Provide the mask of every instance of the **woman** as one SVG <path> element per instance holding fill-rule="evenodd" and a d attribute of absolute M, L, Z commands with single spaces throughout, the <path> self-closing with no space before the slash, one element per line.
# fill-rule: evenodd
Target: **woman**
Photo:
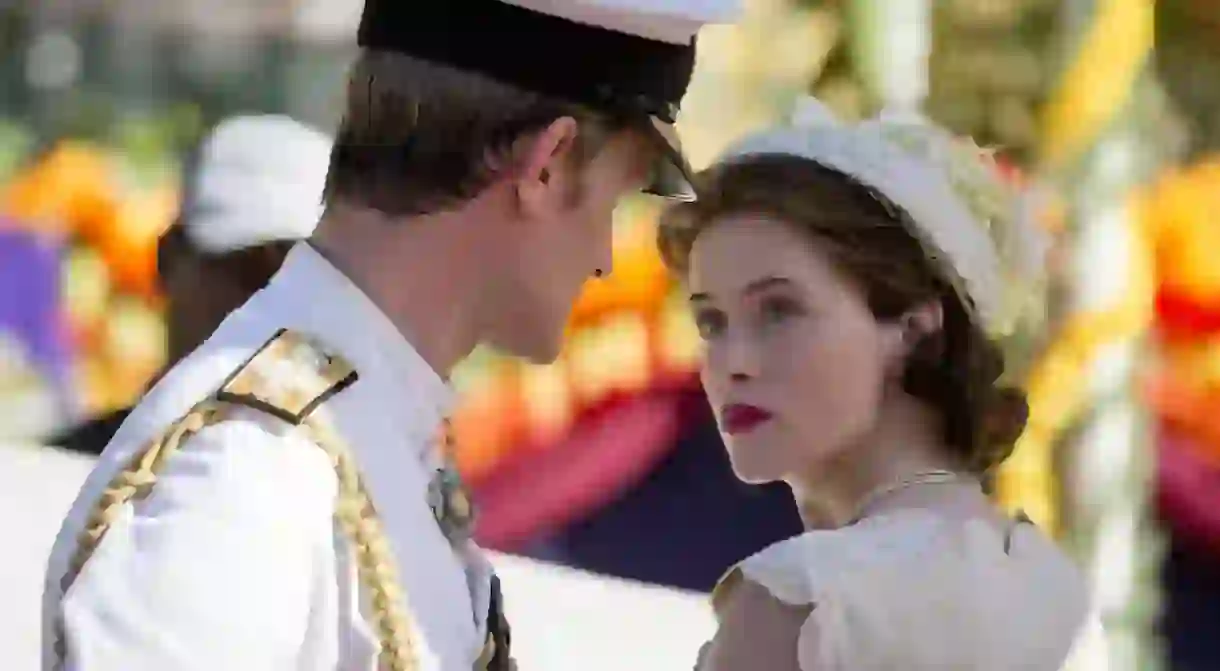
<path fill-rule="evenodd" d="M 809 101 L 799 125 L 747 137 L 701 177 L 699 201 L 674 207 L 663 216 L 659 239 L 663 257 L 688 284 L 694 317 L 707 348 L 702 377 L 737 476 L 748 483 L 787 482 L 808 529 L 805 534 L 774 545 L 736 566 L 712 596 L 721 625 L 699 662 L 705 671 L 898 671 L 1052 671 L 1063 666 L 1090 617 L 1084 578 L 1058 548 L 1025 519 L 1007 520 L 987 499 L 980 481 L 1007 457 L 1026 420 L 1025 396 L 999 382 L 1005 364 L 998 339 L 1011 331 L 1038 286 L 1039 247 L 983 151 L 919 120 L 884 118 L 855 125 L 836 124 L 815 101 Z"/>

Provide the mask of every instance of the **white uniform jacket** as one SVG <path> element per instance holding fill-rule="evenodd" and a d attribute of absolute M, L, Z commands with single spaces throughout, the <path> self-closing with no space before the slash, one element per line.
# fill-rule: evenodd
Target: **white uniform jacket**
<path fill-rule="evenodd" d="M 360 290 L 309 246 L 300 243 L 270 285 L 232 315 L 201 348 L 175 367 L 148 393 L 105 450 L 65 520 L 49 560 L 43 603 L 43 667 L 53 668 L 56 619 L 62 616 L 68 671 L 375 671 L 379 641 L 363 616 L 356 572 L 333 518 L 338 481 L 328 456 L 285 422 L 259 411 L 244 412 L 196 433 L 166 464 L 149 496 L 124 506 L 65 595 L 59 586 L 88 513 L 110 481 L 147 441 L 211 394 L 281 328 L 307 334 L 348 361 L 358 371 L 359 380 L 325 402 L 326 411 L 353 454 L 389 540 L 419 647 L 420 671 L 469 671 L 483 648 L 491 571 L 478 552 L 457 552 L 442 535 L 427 502 L 427 485 L 438 464 L 433 441 L 452 400 L 451 390 Z"/>

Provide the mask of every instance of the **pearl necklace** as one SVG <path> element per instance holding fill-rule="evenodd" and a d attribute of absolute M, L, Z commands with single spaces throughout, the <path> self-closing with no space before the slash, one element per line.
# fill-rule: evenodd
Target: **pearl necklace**
<path fill-rule="evenodd" d="M 874 505 L 881 499 L 898 492 L 914 486 L 929 484 L 947 484 L 967 481 L 968 477 L 953 471 L 942 469 L 933 469 L 917 472 L 890 484 L 878 486 L 865 494 L 857 505 L 855 514 L 852 518 L 852 522 L 858 522 L 866 516 L 868 509 Z"/>

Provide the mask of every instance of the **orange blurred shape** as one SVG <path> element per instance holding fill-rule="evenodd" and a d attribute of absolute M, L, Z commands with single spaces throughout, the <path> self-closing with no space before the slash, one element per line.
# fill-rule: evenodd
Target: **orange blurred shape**
<path fill-rule="evenodd" d="M 68 219 L 79 238 L 90 244 L 98 244 L 108 236 L 111 230 L 118 222 L 121 215 L 120 210 L 122 206 L 119 193 L 115 190 L 90 189 L 78 192 L 69 205 Z"/>
<path fill-rule="evenodd" d="M 1151 378 L 1145 386 L 1145 398 L 1150 406 L 1166 425 L 1173 428 L 1194 439 L 1189 443 L 1198 449 L 1198 455 L 1211 467 L 1220 469 L 1220 387 L 1202 384 L 1171 373 L 1163 373 Z"/>
<path fill-rule="evenodd" d="M 465 478 L 476 480 L 493 470 L 513 448 L 519 445 L 526 432 L 526 418 L 519 375 L 515 370 L 497 370 L 466 393 L 451 419 L 456 449 L 457 466 Z M 514 367 L 519 364 L 507 364 Z"/>
<path fill-rule="evenodd" d="M 610 313 L 618 311 L 638 311 L 649 313 L 656 311 L 664 300 L 670 287 L 670 278 L 655 247 L 653 225 L 644 223 L 633 223 L 616 233 L 612 273 L 606 278 L 591 279 L 586 285 L 572 312 L 568 332 L 585 327 L 597 322 Z"/>
<path fill-rule="evenodd" d="M 54 230 L 68 230 L 76 225 L 75 217 L 82 211 L 81 203 L 93 203 L 103 201 L 112 188 L 113 168 L 104 152 L 88 143 L 64 140 L 32 166 L 21 172 L 0 190 L 0 210 L 31 225 L 46 226 Z"/>
<path fill-rule="evenodd" d="M 1155 241 L 1160 281 L 1164 287 L 1182 295 L 1201 300 L 1220 300 L 1220 263 L 1215 262 L 1215 250 L 1220 249 L 1220 221 L 1216 220 L 1215 213 L 1220 210 L 1220 160 L 1211 158 L 1188 168 L 1168 174 L 1156 183 L 1143 204 Z"/>
<path fill-rule="evenodd" d="M 1195 386 L 1220 388 L 1220 335 L 1188 341 L 1162 342 L 1160 347 L 1161 367 L 1165 373 L 1176 379 Z"/>
<path fill-rule="evenodd" d="M 120 289 L 142 296 L 153 296 L 157 291 L 156 251 L 159 237 L 171 224 L 177 212 L 177 194 L 173 189 L 164 188 L 134 193 L 121 200 L 112 225 L 102 232 L 97 244 L 110 269 L 117 285 Z"/>

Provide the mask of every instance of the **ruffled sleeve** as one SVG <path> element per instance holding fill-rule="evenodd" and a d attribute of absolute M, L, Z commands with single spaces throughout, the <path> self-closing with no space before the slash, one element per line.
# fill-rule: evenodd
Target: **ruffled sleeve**
<path fill-rule="evenodd" d="M 775 597 L 790 605 L 810 605 L 842 586 L 846 578 L 878 566 L 892 565 L 900 561 L 908 561 L 924 554 L 945 522 L 926 514 L 907 514 L 900 517 L 877 516 L 843 529 L 811 532 L 774 544 L 740 563 L 737 567 L 744 577 L 768 588 Z"/>
<path fill-rule="evenodd" d="M 744 579 L 762 586 L 778 600 L 789 606 L 813 606 L 801 628 L 797 642 L 799 664 L 802 671 L 834 671 L 847 668 L 843 651 L 854 646 L 848 623 L 851 603 L 856 601 L 850 587 L 853 576 L 874 567 L 893 564 L 900 558 L 918 556 L 928 544 L 940 522 L 932 517 L 917 516 L 896 527 L 887 517 L 872 518 L 848 529 L 812 532 L 775 544 L 742 562 L 727 574 L 713 593 L 713 604 L 719 613 L 737 585 Z"/>
<path fill-rule="evenodd" d="M 1087 611 L 1087 593 L 1080 575 L 1062 553 L 1031 526 L 1014 536 L 1010 553 L 1001 532 L 981 522 L 948 522 L 929 515 L 908 513 L 894 519 L 876 518 L 846 529 L 808 534 L 774 545 L 741 563 L 727 578 L 718 600 L 724 602 L 735 581 L 747 580 L 765 588 L 776 599 L 791 606 L 812 606 L 797 638 L 797 658 L 801 671 L 940 671 L 944 669 L 985 669 L 989 671 L 1058 670 L 1067 656 Z"/>

